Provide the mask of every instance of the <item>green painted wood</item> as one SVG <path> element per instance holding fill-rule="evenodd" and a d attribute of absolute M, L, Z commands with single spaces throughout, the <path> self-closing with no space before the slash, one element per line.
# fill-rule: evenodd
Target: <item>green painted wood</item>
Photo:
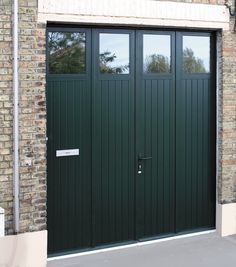
<path fill-rule="evenodd" d="M 137 191 L 136 199 L 137 207 L 137 239 L 143 239 L 165 234 L 174 233 L 175 229 L 175 172 L 175 165 L 174 157 L 175 149 L 175 73 L 173 68 L 170 74 L 143 74 L 143 62 L 142 58 L 143 46 L 143 35 L 152 34 L 150 35 L 170 36 L 170 47 L 172 45 L 171 53 L 172 65 L 175 65 L 174 32 L 139 31 L 137 35 L 137 48 L 138 54 L 136 67 L 137 69 L 137 78 L 136 91 L 137 95 L 136 114 L 137 154 L 141 153 L 144 156 L 153 158 L 150 160 L 144 161 L 140 161 L 142 168 L 142 174 L 136 175 Z"/>
<path fill-rule="evenodd" d="M 93 175 L 93 246 L 99 245 L 127 241 L 135 239 L 134 232 L 134 154 L 134 66 L 134 32 L 122 30 L 94 30 L 93 34 L 94 38 L 94 42 L 93 49 L 95 64 L 93 64 L 93 99 L 92 110 L 93 118 L 92 123 L 93 139 L 92 147 L 93 163 L 92 167 Z M 130 74 L 101 74 L 99 69 L 98 60 L 99 38 L 99 33 L 104 33 L 129 34 L 130 44 Z"/>
<path fill-rule="evenodd" d="M 199 229 L 210 228 L 215 226 L 215 179 L 216 181 L 215 149 L 216 145 L 215 140 L 215 129 L 216 125 L 215 116 L 215 95 L 214 76 L 215 65 L 211 57 L 211 69 L 212 73 L 206 74 L 189 74 L 183 73 L 181 65 L 182 59 L 182 39 L 184 35 L 195 36 L 210 36 L 210 34 L 196 33 L 177 33 L 177 61 L 180 63 L 177 68 L 176 105 L 176 232 L 189 231 Z M 214 51 L 214 47 L 211 47 L 213 56 Z"/>
<path fill-rule="evenodd" d="M 47 181 L 48 199 L 47 203 L 48 219 L 48 241 L 49 253 L 71 250 L 79 248 L 91 247 L 91 122 L 91 85 L 89 69 L 86 75 L 47 75 L 47 131 L 48 139 L 47 162 L 48 169 L 47 170 L 48 177 Z M 71 149 L 80 148 L 80 155 L 68 157 L 56 157 L 56 150 Z M 86 37 L 89 44 L 90 42 L 90 31 L 86 31 Z"/>
<path fill-rule="evenodd" d="M 48 144 L 48 217 L 49 243 L 50 251 L 54 251 L 64 250 L 69 248 L 86 247 L 91 245 L 88 236 L 90 237 L 91 197 L 91 128 L 89 122 L 91 110 L 89 104 L 90 94 L 89 90 L 85 91 L 89 86 L 87 81 L 82 81 L 74 80 L 70 81 L 61 79 L 57 81 L 48 79 L 47 91 L 48 107 L 48 125 L 51 125 L 48 130 L 49 139 Z M 79 148 L 81 156 L 64 157 L 60 158 L 56 157 L 56 150 Z M 81 229 L 75 234 L 73 229 L 77 228 Z"/>
<path fill-rule="evenodd" d="M 64 31 L 84 31 L 86 35 L 86 74 L 47 74 L 47 123 L 48 145 L 47 157 L 48 211 L 49 254 L 93 248 L 101 246 L 137 240 L 142 240 L 189 231 L 213 228 L 215 223 L 215 142 L 216 138 L 215 119 L 215 65 L 213 60 L 215 51 L 214 45 L 215 41 L 211 36 L 211 73 L 186 74 L 182 73 L 182 38 L 185 34 L 209 36 L 209 33 L 188 33 L 171 31 L 104 29 L 81 29 L 75 28 L 53 28 L 47 30 Z M 99 66 L 99 33 L 128 34 L 130 45 L 129 51 L 130 55 L 129 73 L 123 74 L 101 74 Z M 171 36 L 171 71 L 167 73 L 143 73 L 143 34 L 166 35 Z M 80 148 L 80 156 L 56 158 L 56 149 Z M 140 162 L 142 166 L 142 173 L 138 174 L 139 154 L 144 157 L 152 157 L 152 159 Z"/>

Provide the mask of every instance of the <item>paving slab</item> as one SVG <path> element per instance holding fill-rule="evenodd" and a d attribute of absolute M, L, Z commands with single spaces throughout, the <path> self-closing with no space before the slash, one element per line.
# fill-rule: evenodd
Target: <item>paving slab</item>
<path fill-rule="evenodd" d="M 225 237 L 223 238 L 216 233 L 211 233 L 202 235 L 155 243 L 116 250 L 96 253 L 96 254 L 85 255 L 62 259 L 49 261 L 47 267 L 173 267 L 236 267 L 236 236 Z"/>

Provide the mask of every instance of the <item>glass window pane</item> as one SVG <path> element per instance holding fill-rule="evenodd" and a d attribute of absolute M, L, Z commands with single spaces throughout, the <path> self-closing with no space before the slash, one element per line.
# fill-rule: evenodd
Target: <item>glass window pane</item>
<path fill-rule="evenodd" d="M 104 74 L 128 74 L 130 69 L 129 62 L 129 34 L 117 34 L 104 33 L 100 34 L 99 56 L 100 72 Z"/>
<path fill-rule="evenodd" d="M 184 36 L 183 39 L 183 71 L 187 73 L 208 73 L 210 70 L 210 37 L 206 36 Z"/>
<path fill-rule="evenodd" d="M 49 62 L 49 74 L 82 74 L 86 72 L 86 53 L 85 49 L 86 39 L 85 33 L 73 32 L 49 32 L 48 35 Z"/>
<path fill-rule="evenodd" d="M 170 73 L 171 69 L 170 70 L 171 54 L 171 40 L 169 35 L 155 35 L 151 34 L 153 35 L 144 35 L 143 38 L 143 69 L 144 73 Z"/>

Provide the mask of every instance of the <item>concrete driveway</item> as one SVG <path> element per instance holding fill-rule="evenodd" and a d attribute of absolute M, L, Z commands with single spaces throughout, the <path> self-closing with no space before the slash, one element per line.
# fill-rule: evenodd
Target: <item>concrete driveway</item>
<path fill-rule="evenodd" d="M 155 243 L 110 251 L 87 255 L 83 255 L 69 258 L 49 261 L 47 266 L 50 267 L 134 267 L 196 267 L 236 267 L 236 236 L 233 236 L 222 238 L 215 233 L 201 235 L 156 243 Z"/>

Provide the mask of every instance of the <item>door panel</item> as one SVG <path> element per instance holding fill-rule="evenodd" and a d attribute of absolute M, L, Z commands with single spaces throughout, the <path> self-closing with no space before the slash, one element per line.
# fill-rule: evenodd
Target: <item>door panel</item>
<path fill-rule="evenodd" d="M 69 81 L 62 78 L 59 80 L 48 80 L 47 91 L 47 97 L 50 108 L 48 111 L 48 122 L 51 126 L 48 130 L 49 137 L 48 154 L 48 190 L 50 190 L 48 197 L 48 220 L 49 240 L 56 240 L 48 246 L 54 250 L 66 249 L 68 246 L 77 248 L 78 244 L 82 247 L 91 246 L 87 238 L 90 234 L 90 229 L 91 225 L 90 220 L 91 212 L 89 212 L 91 204 L 91 145 L 90 141 L 91 129 L 89 122 L 91 110 L 89 105 L 87 105 L 90 101 L 89 82 L 85 81 L 79 81 L 74 79 Z M 80 148 L 80 156 L 62 157 L 56 157 L 56 150 L 74 149 Z M 80 229 L 75 235 L 73 229 Z"/>
<path fill-rule="evenodd" d="M 209 34 L 203 34 L 179 33 L 177 37 L 177 46 L 178 54 L 177 59 L 180 64 L 177 68 L 176 107 L 176 231 L 178 232 L 191 230 L 199 228 L 205 228 L 214 227 L 215 219 L 215 134 L 215 101 L 214 78 L 214 63 L 209 70 L 210 48 L 211 43 Z M 187 40 L 185 45 L 182 41 Z M 202 49 L 201 43 L 205 44 Z M 214 51 L 213 46 L 210 50 Z M 188 49 L 188 55 L 185 53 Z"/>
<path fill-rule="evenodd" d="M 68 66 L 70 72 L 57 74 L 56 69 L 60 72 L 65 72 L 68 70 L 60 67 L 59 63 L 65 59 L 61 55 L 68 49 L 71 54 L 71 47 L 66 47 L 65 44 L 67 39 L 71 40 L 73 33 L 82 32 L 86 34 L 86 63 L 88 64 L 90 55 L 88 54 L 90 42 L 90 32 L 82 29 L 74 31 L 63 29 L 65 30 L 56 31 L 48 29 L 48 31 L 55 34 L 54 39 L 50 39 L 54 44 L 55 47 L 62 46 L 60 54 L 52 55 L 56 49 L 52 48 L 53 53 L 51 55 L 54 73 L 47 76 L 47 130 L 48 140 L 47 163 L 47 171 L 48 177 L 47 181 L 48 199 L 47 203 L 48 211 L 48 217 L 49 253 L 64 251 L 71 249 L 83 248 L 91 246 L 91 126 L 90 122 L 91 116 L 91 91 L 90 72 L 88 66 L 85 74 L 71 74 L 74 70 L 79 72 L 82 69 L 80 64 L 76 70 Z M 56 150 L 66 150 L 68 149 L 79 149 L 80 156 L 56 157 Z M 63 37 L 61 33 L 66 33 Z"/>
<path fill-rule="evenodd" d="M 137 175 L 137 228 L 137 237 L 141 239 L 174 232 L 174 190 L 175 183 L 174 178 L 174 155 L 175 149 L 174 144 L 174 125 L 175 121 L 174 117 L 175 105 L 174 96 L 175 98 L 175 80 L 174 71 L 169 67 L 174 65 L 174 34 L 170 33 L 150 32 L 140 31 L 137 36 L 138 53 L 137 62 L 137 83 L 136 87 L 137 99 L 136 109 L 137 115 L 136 119 L 137 149 L 137 154 L 146 157 L 153 157 L 149 160 L 137 160 L 142 169 L 140 174 Z"/>
<path fill-rule="evenodd" d="M 94 66 L 93 109 L 93 206 L 94 215 L 93 222 L 93 238 L 94 245 L 98 245 L 131 240 L 135 240 L 134 231 L 134 125 L 134 31 L 108 30 L 96 30 L 94 33 L 94 48 L 95 62 Z M 107 59 L 102 58 L 102 65 L 98 63 L 105 52 Z M 109 60 L 113 55 L 114 61 Z"/>

